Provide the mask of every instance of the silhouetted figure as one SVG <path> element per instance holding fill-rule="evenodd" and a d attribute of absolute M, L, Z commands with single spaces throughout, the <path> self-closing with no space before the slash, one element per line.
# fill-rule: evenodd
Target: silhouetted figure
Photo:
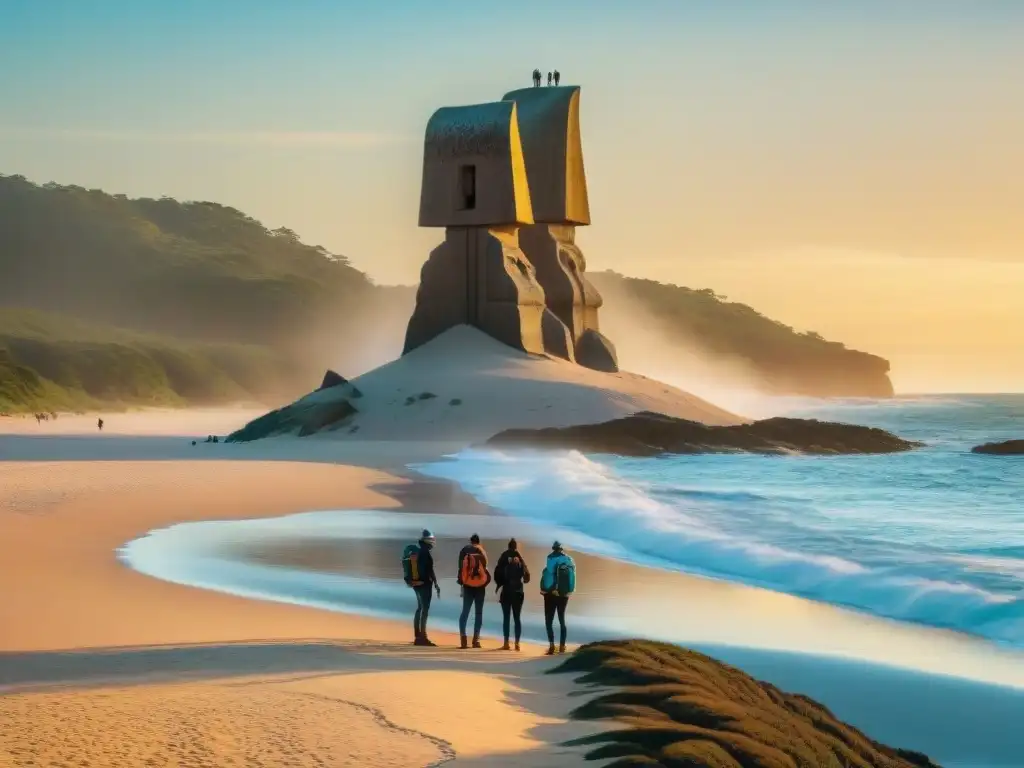
<path fill-rule="evenodd" d="M 553 77 L 552 72 L 549 71 L 547 74 L 547 85 L 550 87 L 552 84 Z"/>
<path fill-rule="evenodd" d="M 518 550 L 517 541 L 513 538 L 508 543 L 508 548 L 500 557 L 494 572 L 494 580 L 500 593 L 499 598 L 503 614 L 503 624 L 504 644 L 501 650 L 511 650 L 510 641 L 510 619 L 514 621 L 514 630 L 515 650 L 519 652 L 522 629 L 521 613 L 525 596 L 524 585 L 530 581 L 531 575 L 523 557 Z"/>
<path fill-rule="evenodd" d="M 104 426 L 104 420 L 100 417 L 97 422 L 97 426 L 99 431 L 102 431 Z"/>
<path fill-rule="evenodd" d="M 534 87 L 540 87 L 542 78 L 542 72 L 538 69 L 534 69 L 532 75 Z"/>
<path fill-rule="evenodd" d="M 556 69 L 553 74 L 555 87 L 556 86 L 558 86 L 560 82 L 560 72 Z"/>

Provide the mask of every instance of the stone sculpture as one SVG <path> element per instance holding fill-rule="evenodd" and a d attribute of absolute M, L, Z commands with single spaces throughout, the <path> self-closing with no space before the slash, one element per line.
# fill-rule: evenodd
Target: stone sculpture
<path fill-rule="evenodd" d="M 409 322 L 403 355 L 452 327 L 463 323 L 475 326 L 504 343 L 530 353 L 555 355 L 603 371 L 617 371 L 614 347 L 598 330 L 597 314 L 602 298 L 584 276 L 585 261 L 574 241 L 576 226 L 590 223 L 578 118 L 579 87 L 513 90 L 501 102 L 439 109 L 431 118 L 426 129 L 419 225 L 446 228 L 445 239 L 431 254 L 422 269 L 415 310 Z"/>
<path fill-rule="evenodd" d="M 506 94 L 503 100 L 516 102 L 522 143 L 535 223 L 520 230 L 520 246 L 532 263 L 545 294 L 547 307 L 566 325 L 573 343 L 575 362 L 604 372 L 618 370 L 614 346 L 599 330 L 598 313 L 603 301 L 598 291 L 587 279 L 585 258 L 575 242 L 575 227 L 590 225 L 589 201 L 583 159 L 579 117 L 580 88 L 576 85 L 539 89 L 519 89 Z"/>

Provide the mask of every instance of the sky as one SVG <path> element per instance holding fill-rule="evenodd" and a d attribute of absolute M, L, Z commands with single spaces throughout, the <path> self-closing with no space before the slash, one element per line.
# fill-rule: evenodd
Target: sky
<path fill-rule="evenodd" d="M 581 85 L 581 122 L 593 225 L 577 234 L 589 267 L 714 290 L 783 322 L 888 357 L 899 391 L 1024 391 L 1024 4 L 1015 0 L 832 3 L 761 0 L 582 0 L 498 2 L 487 0 L 274 0 L 0 0 L 0 172 L 140 196 L 167 196 L 224 203 L 346 256 L 381 283 L 411 283 L 442 232 L 417 227 L 423 129 L 438 106 L 490 101 L 529 81 L 533 68 L 561 70 L 563 82 Z"/>

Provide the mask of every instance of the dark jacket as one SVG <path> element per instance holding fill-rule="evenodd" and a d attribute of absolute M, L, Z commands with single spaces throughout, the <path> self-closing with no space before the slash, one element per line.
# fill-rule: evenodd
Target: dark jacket
<path fill-rule="evenodd" d="M 505 577 L 505 568 L 510 558 L 518 557 L 522 563 L 523 567 L 523 584 L 529 583 L 531 578 L 530 572 L 525 560 L 521 554 L 516 550 L 506 550 L 500 557 L 494 572 L 494 580 L 498 589 L 502 589 L 502 596 L 506 595 L 506 591 L 512 591 L 520 593 L 524 592 L 522 585 L 516 585 L 510 590 L 506 588 Z"/>
<path fill-rule="evenodd" d="M 460 551 L 457 564 L 457 583 L 462 586 L 462 573 L 463 561 L 468 554 L 474 553 L 481 554 L 483 561 L 483 565 L 486 572 L 488 561 L 486 552 L 482 546 L 473 544 L 468 544 Z M 485 587 L 491 582 L 491 575 L 487 572 L 487 582 L 480 586 Z"/>
<path fill-rule="evenodd" d="M 427 546 L 420 540 L 418 560 L 423 584 L 428 586 L 437 582 L 432 553 L 432 548 Z"/>

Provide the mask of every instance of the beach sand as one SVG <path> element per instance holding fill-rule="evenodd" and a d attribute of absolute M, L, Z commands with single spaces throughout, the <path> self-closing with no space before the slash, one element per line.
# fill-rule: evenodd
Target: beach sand
<path fill-rule="evenodd" d="M 206 411 L 194 422 L 188 413 L 112 415 L 103 436 L 94 433 L 94 417 L 67 417 L 40 425 L 20 419 L 0 419 L 0 469 L 0 766 L 9 766 L 436 765 L 505 766 L 582 765 L 582 753 L 563 743 L 598 726 L 568 720 L 569 709 L 581 703 L 570 679 L 543 674 L 553 664 L 530 645 L 519 655 L 492 651 L 422 650 L 411 646 L 408 623 L 362 617 L 283 603 L 253 600 L 157 580 L 128 569 L 117 560 L 117 547 L 152 530 L 181 522 L 265 517 L 317 509 L 412 509 L 422 512 L 481 511 L 469 498 L 444 484 L 411 483 L 403 465 L 441 455 L 444 444 L 281 439 L 249 445 L 191 445 L 191 436 L 210 433 L 216 416 Z M 721 646 L 722 657 L 756 674 L 817 698 L 877 739 L 929 752 L 948 768 L 1019 767 L 1024 748 L 1017 726 L 1024 714 L 1024 693 L 1017 689 L 835 658 Z M 695 597 L 707 585 L 707 601 L 741 608 L 751 593 L 692 578 Z M 827 630 L 830 613 L 806 603 L 797 608 Z M 432 631 L 436 640 L 451 646 L 457 638 Z M 849 621 L 838 631 L 857 632 Z"/>

